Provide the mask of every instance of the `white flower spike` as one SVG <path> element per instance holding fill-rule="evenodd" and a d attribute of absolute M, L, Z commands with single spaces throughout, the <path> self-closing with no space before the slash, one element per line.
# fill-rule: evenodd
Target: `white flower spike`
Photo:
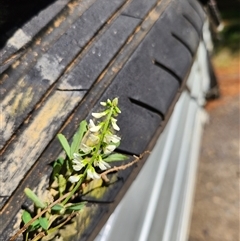
<path fill-rule="evenodd" d="M 98 160 L 95 160 L 94 162 L 94 166 L 98 166 L 101 170 L 105 170 L 111 167 L 107 162 L 103 161 L 101 156 L 98 156 Z"/>
<path fill-rule="evenodd" d="M 99 103 L 103 106 L 106 106 L 108 104 L 105 102 L 101 102 Z"/>
<path fill-rule="evenodd" d="M 74 158 L 72 162 L 73 162 L 73 168 L 75 171 L 79 171 L 85 166 L 82 161 L 82 159 L 80 155 L 76 153 L 73 154 Z"/>
<path fill-rule="evenodd" d="M 105 154 L 107 155 L 111 153 L 115 150 L 116 146 L 114 145 L 107 145 L 104 149 L 104 154 Z"/>
<path fill-rule="evenodd" d="M 121 138 L 116 135 L 110 134 L 106 134 L 104 137 L 104 141 L 105 143 L 110 144 L 112 142 L 116 144 L 116 143 L 120 142 Z"/>
<path fill-rule="evenodd" d="M 92 119 L 90 119 L 89 122 L 89 130 L 92 132 L 97 132 L 101 129 L 101 125 L 95 125 Z"/>
<path fill-rule="evenodd" d="M 92 113 L 92 116 L 98 119 L 102 117 L 107 115 L 108 114 L 107 111 L 103 111 L 105 112 L 96 113 Z"/>
<path fill-rule="evenodd" d="M 117 131 L 121 130 L 120 129 L 116 122 L 117 122 L 117 119 L 116 119 L 112 117 L 111 119 L 111 123 L 114 130 L 115 129 Z"/>
<path fill-rule="evenodd" d="M 87 154 L 88 153 L 90 153 L 92 149 L 92 147 L 90 147 L 83 143 L 81 143 L 80 147 L 81 151 L 82 151 Z"/>
<path fill-rule="evenodd" d="M 71 176 L 70 175 L 69 180 L 71 183 L 75 183 L 79 181 L 80 179 L 80 177 L 78 176 Z"/>
<path fill-rule="evenodd" d="M 100 160 L 97 165 L 98 165 L 101 170 L 105 170 L 111 167 L 108 163 L 102 160 Z"/>
<path fill-rule="evenodd" d="M 93 167 L 90 167 L 87 171 L 87 177 L 91 179 L 100 179 L 100 175 L 98 175 Z"/>
<path fill-rule="evenodd" d="M 121 112 L 121 111 L 116 105 L 115 110 L 117 113 L 118 114 L 122 113 Z"/>
<path fill-rule="evenodd" d="M 98 144 L 100 140 L 99 136 L 95 135 L 95 132 L 94 134 L 92 133 L 91 133 L 88 135 L 87 136 L 85 144 L 90 147 L 92 147 Z"/>
<path fill-rule="evenodd" d="M 114 98 L 112 102 L 113 105 L 116 106 L 118 105 L 118 98 Z"/>

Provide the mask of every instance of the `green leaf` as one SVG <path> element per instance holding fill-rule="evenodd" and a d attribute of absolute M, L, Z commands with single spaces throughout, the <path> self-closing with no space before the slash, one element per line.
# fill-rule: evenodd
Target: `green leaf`
<path fill-rule="evenodd" d="M 54 162 L 53 166 L 52 177 L 54 177 L 58 174 L 59 174 L 61 170 L 64 163 L 64 158 L 61 157 L 59 158 Z"/>
<path fill-rule="evenodd" d="M 48 230 L 49 222 L 47 218 L 45 217 L 39 217 L 39 223 L 41 227 L 45 230 Z"/>
<path fill-rule="evenodd" d="M 30 214 L 30 213 L 25 210 L 24 210 L 22 215 L 22 219 L 24 223 L 25 224 L 27 224 L 30 220 L 31 222 L 32 218 Z"/>
<path fill-rule="evenodd" d="M 34 221 L 29 227 L 28 230 L 31 231 L 37 230 L 40 226 L 39 221 L 40 220 L 38 220 Z"/>
<path fill-rule="evenodd" d="M 71 145 L 71 149 L 70 154 L 71 152 L 71 158 L 73 158 L 73 153 L 77 153 L 81 142 L 84 134 L 87 130 L 87 123 L 85 119 L 83 122 L 82 120 L 77 131 L 73 138 L 73 141 Z"/>
<path fill-rule="evenodd" d="M 25 188 L 24 191 L 27 197 L 33 201 L 36 207 L 43 209 L 46 207 L 46 204 L 40 200 L 36 194 L 30 189 L 29 188 Z"/>
<path fill-rule="evenodd" d="M 73 170 L 72 165 L 72 161 L 70 160 L 66 160 L 66 167 L 67 173 L 66 171 L 66 176 L 70 176 L 72 174 Z"/>
<path fill-rule="evenodd" d="M 82 209 L 85 205 L 86 202 L 80 202 L 82 203 L 77 203 L 70 205 L 72 206 L 67 206 L 66 209 L 69 210 L 74 211 L 78 211 Z"/>
<path fill-rule="evenodd" d="M 59 211 L 63 209 L 65 207 L 59 204 L 57 204 L 55 205 L 51 208 L 53 211 Z"/>
<path fill-rule="evenodd" d="M 115 154 L 112 154 L 102 160 L 106 161 L 104 162 L 111 162 L 118 161 L 127 160 L 129 157 L 125 155 L 117 153 L 113 153 Z"/>
<path fill-rule="evenodd" d="M 57 164 L 58 165 L 62 166 L 64 164 L 64 160 L 66 160 L 62 157 L 60 157 L 55 161 L 54 162 L 53 166 L 54 168 Z"/>
<path fill-rule="evenodd" d="M 67 140 L 63 134 L 58 134 L 57 136 L 64 150 L 69 158 L 70 159 L 71 159 L 71 155 L 70 148 L 69 144 Z"/>
<path fill-rule="evenodd" d="M 32 218 L 30 214 L 30 213 L 25 210 L 24 210 L 22 215 L 22 219 L 24 223 L 25 224 L 26 224 L 32 220 Z M 30 231 L 32 231 L 38 228 L 39 226 L 39 221 L 38 219 L 36 220 L 30 225 L 29 230 Z"/>
<path fill-rule="evenodd" d="M 59 190 L 60 194 L 64 194 L 63 193 L 66 189 L 67 180 L 66 180 L 62 174 L 61 173 L 58 177 Z"/>

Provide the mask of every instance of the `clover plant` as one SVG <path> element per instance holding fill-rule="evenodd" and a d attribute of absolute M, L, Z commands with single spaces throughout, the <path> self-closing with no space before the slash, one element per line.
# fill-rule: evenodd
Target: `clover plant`
<path fill-rule="evenodd" d="M 41 200 L 31 189 L 27 188 L 24 191 L 27 197 L 34 203 L 35 214 L 34 218 L 28 210 L 23 210 L 22 217 L 23 226 L 9 241 L 15 240 L 22 233 L 25 241 L 35 241 L 43 239 L 46 240 L 52 240 L 61 228 L 77 214 L 86 204 L 86 202 L 74 203 L 74 197 L 81 192 L 81 185 L 94 179 L 104 178 L 106 172 L 116 171 L 116 167 L 111 169 L 110 163 L 125 160 L 129 157 L 114 151 L 120 144 L 121 138 L 117 133 L 120 129 L 117 123 L 117 117 L 121 112 L 118 106 L 118 98 L 100 103 L 103 109 L 101 112 L 91 114 L 93 118 L 87 123 L 86 119 L 81 122 L 77 131 L 74 136 L 70 145 L 63 134 L 58 134 L 58 138 L 65 153 L 65 157 L 58 158 L 54 163 L 49 188 L 52 194 L 52 202 Z"/>

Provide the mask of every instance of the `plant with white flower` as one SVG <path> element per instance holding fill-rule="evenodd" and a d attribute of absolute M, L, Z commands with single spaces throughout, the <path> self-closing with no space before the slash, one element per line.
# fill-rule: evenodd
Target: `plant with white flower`
<path fill-rule="evenodd" d="M 88 125 L 84 127 L 85 131 L 83 134 L 79 147 L 78 152 L 73 154 L 72 167 L 74 171 L 68 180 L 73 183 L 80 181 L 80 177 L 79 174 L 82 173 L 86 175 L 87 179 L 99 179 L 100 177 L 97 171 L 103 171 L 111 167 L 108 162 L 118 159 L 118 160 L 122 160 L 126 159 L 126 156 L 118 154 L 112 152 L 120 145 L 121 138 L 115 133 L 120 130 L 119 126 L 117 124 L 117 120 L 116 118 L 121 112 L 118 106 L 118 99 L 116 98 L 111 101 L 109 99 L 105 102 L 99 103 L 104 107 L 104 111 L 92 113 L 92 116 L 97 120 L 90 119 Z"/>
<path fill-rule="evenodd" d="M 41 237 L 46 236 L 46 240 L 51 240 L 52 234 L 57 235 L 57 230 L 64 226 L 67 221 L 74 216 L 75 213 L 79 211 L 84 207 L 85 203 L 75 203 L 73 199 L 75 195 L 80 189 L 82 183 L 95 179 L 100 179 L 107 172 L 116 171 L 115 167 L 111 168 L 110 162 L 120 161 L 128 159 L 126 156 L 115 152 L 116 148 L 120 145 L 121 137 L 116 134 L 120 129 L 117 123 L 117 117 L 121 112 L 118 106 L 118 98 L 111 100 L 109 99 L 105 102 L 100 102 L 103 110 L 99 112 L 92 113 L 93 118 L 88 121 L 85 120 L 81 122 L 70 146 L 64 135 L 58 133 L 58 138 L 65 152 L 66 157 L 61 157 L 54 162 L 50 185 L 49 189 L 52 194 L 53 203 L 44 202 L 31 190 L 26 187 L 25 193 L 33 202 L 36 210 L 34 219 L 27 210 L 24 210 L 22 218 L 24 225 L 16 235 L 12 237 L 11 241 L 15 240 L 19 233 L 24 233 L 24 241 L 30 240 L 35 241 L 40 240 Z"/>
<path fill-rule="evenodd" d="M 111 100 L 109 99 L 105 102 L 100 102 L 103 109 L 99 112 L 95 112 L 91 114 L 93 118 L 90 118 L 88 124 L 85 120 L 81 122 L 78 131 L 74 136 L 71 146 L 68 143 L 65 137 L 61 134 L 57 135 L 67 156 L 61 170 L 67 170 L 65 175 L 59 175 L 60 172 L 53 172 L 54 179 L 59 184 L 55 185 L 59 188 L 59 193 L 63 194 L 68 186 L 71 185 L 71 191 L 68 197 L 63 202 L 63 206 L 67 203 L 85 180 L 98 179 L 100 178 L 101 172 L 111 168 L 110 162 L 126 160 L 127 156 L 114 152 L 116 148 L 120 145 L 121 137 L 116 134 L 120 129 L 117 123 L 117 117 L 121 112 L 118 106 L 118 98 Z M 61 163 L 57 161 L 56 168 L 58 170 Z"/>

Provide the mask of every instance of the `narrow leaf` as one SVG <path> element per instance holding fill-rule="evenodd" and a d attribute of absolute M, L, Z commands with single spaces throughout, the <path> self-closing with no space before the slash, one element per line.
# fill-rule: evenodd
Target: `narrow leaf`
<path fill-rule="evenodd" d="M 70 160 L 71 158 L 70 147 L 68 142 L 64 135 L 62 134 L 58 134 L 57 136 L 64 150 L 69 158 Z"/>
<path fill-rule="evenodd" d="M 66 189 L 66 187 L 67 181 L 61 173 L 58 177 L 58 181 L 59 189 L 60 194 L 64 194 L 63 193 Z"/>
<path fill-rule="evenodd" d="M 26 224 L 32 220 L 32 218 L 30 214 L 30 213 L 25 210 L 24 211 L 22 215 L 22 219 L 24 223 L 25 224 Z M 30 231 L 32 231 L 38 228 L 39 226 L 39 221 L 38 219 L 36 220 L 30 225 L 29 230 Z"/>
<path fill-rule="evenodd" d="M 73 171 L 72 164 L 71 160 L 66 160 L 66 170 L 67 168 L 66 176 L 70 176 Z"/>
<path fill-rule="evenodd" d="M 62 168 L 64 162 L 64 158 L 61 157 L 55 161 L 53 165 L 52 177 L 54 177 L 58 174 L 59 174 Z"/>
<path fill-rule="evenodd" d="M 102 160 L 106 161 L 104 162 L 111 162 L 118 161 L 127 160 L 129 157 L 125 155 L 117 153 L 113 153 L 115 154 L 112 154 Z"/>
<path fill-rule="evenodd" d="M 27 224 L 30 220 L 31 222 L 32 217 L 31 217 L 30 213 L 25 210 L 24 210 L 22 215 L 22 219 L 24 223 L 25 224 Z"/>
<path fill-rule="evenodd" d="M 81 203 L 72 204 L 72 205 L 65 208 L 68 210 L 75 211 L 79 211 L 80 210 L 85 206 L 85 202 L 81 202 Z"/>
<path fill-rule="evenodd" d="M 63 205 L 58 204 L 54 205 L 51 209 L 54 211 L 59 211 L 65 207 L 61 206 Z"/>
<path fill-rule="evenodd" d="M 64 163 L 64 158 L 63 157 L 59 157 L 58 159 L 54 161 L 53 166 L 54 167 L 57 165 L 61 165 L 61 167 Z"/>
<path fill-rule="evenodd" d="M 29 188 L 25 188 L 24 191 L 27 197 L 33 201 L 36 207 L 38 207 L 42 209 L 44 209 L 46 206 L 46 204 L 40 200 L 36 194 L 30 189 Z"/>
<path fill-rule="evenodd" d="M 77 153 L 81 142 L 84 134 L 87 130 L 87 124 L 86 120 L 85 120 L 81 122 L 77 132 L 76 133 L 73 138 L 73 141 L 71 145 L 71 158 L 73 158 L 73 153 Z"/>
<path fill-rule="evenodd" d="M 39 223 L 41 227 L 45 230 L 48 230 L 48 227 L 49 223 L 47 218 L 45 217 L 39 217 Z"/>
<path fill-rule="evenodd" d="M 34 221 L 31 225 L 30 225 L 28 229 L 30 230 L 28 231 L 33 231 L 39 229 L 40 226 L 39 221 L 39 220 Z"/>

